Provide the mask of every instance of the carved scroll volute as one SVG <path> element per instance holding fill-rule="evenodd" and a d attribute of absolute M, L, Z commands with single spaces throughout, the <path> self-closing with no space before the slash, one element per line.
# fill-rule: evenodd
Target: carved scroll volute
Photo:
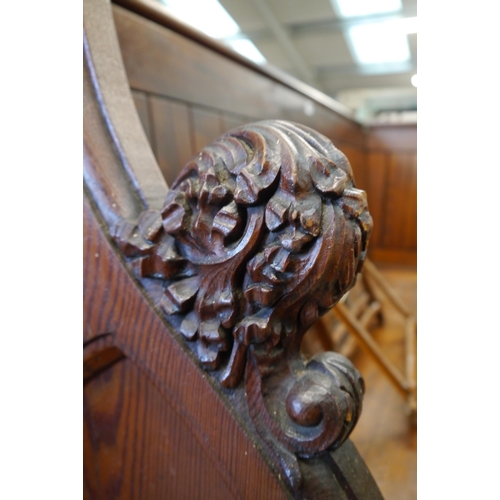
<path fill-rule="evenodd" d="M 306 127 L 284 121 L 265 121 L 232 130 L 205 148 L 185 166 L 170 190 L 161 212 L 144 211 L 139 220 L 122 223 L 115 228 L 115 238 L 122 250 L 132 261 L 137 273 L 159 307 L 182 334 L 201 362 L 228 390 L 245 383 L 249 413 L 259 434 L 280 459 L 290 483 L 296 488 L 300 483 L 300 475 L 293 463 L 295 456 L 310 457 L 338 447 L 351 432 L 359 416 L 363 392 L 362 378 L 350 361 L 335 353 L 324 353 L 306 362 L 299 353 L 302 336 L 313 322 L 337 303 L 353 285 L 364 260 L 372 225 L 364 192 L 355 188 L 351 168 L 345 156 L 325 137 Z"/>

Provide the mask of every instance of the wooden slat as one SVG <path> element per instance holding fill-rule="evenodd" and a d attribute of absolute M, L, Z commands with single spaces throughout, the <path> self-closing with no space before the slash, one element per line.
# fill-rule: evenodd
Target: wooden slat
<path fill-rule="evenodd" d="M 363 325 L 351 313 L 345 305 L 339 303 L 334 309 L 335 313 L 346 326 L 350 332 L 359 342 L 362 347 L 368 351 L 379 366 L 389 378 L 397 389 L 406 397 L 408 389 L 408 385 L 403 375 L 396 369 L 392 363 L 383 352 Z"/>
<path fill-rule="evenodd" d="M 169 185 L 171 185 L 182 168 L 193 154 L 193 148 L 190 125 L 190 111 L 185 104 L 173 102 L 164 98 L 150 97 L 150 103 L 154 134 L 155 154 L 159 165 L 163 174 Z"/>
<path fill-rule="evenodd" d="M 365 276 L 374 281 L 377 286 L 381 288 L 381 289 L 390 301 L 398 310 L 405 318 L 412 316 L 407 306 L 401 299 L 384 278 L 380 272 L 372 262 L 368 258 L 364 264 L 364 270 Z"/>
<path fill-rule="evenodd" d="M 363 413 L 352 435 L 352 439 L 375 477 L 385 500 L 417 500 L 417 428 L 409 425 L 408 412 L 409 401 L 402 398 L 367 352 L 362 349 L 357 349 L 353 361 L 362 374 L 365 381 L 367 390 L 363 402 Z M 405 349 L 401 317 L 398 311 L 389 304 L 386 297 L 381 296 L 384 313 L 384 326 L 370 332 L 389 359 L 399 366 L 405 355 Z M 397 293 L 414 312 L 416 304 L 416 268 L 384 265 L 380 269 L 385 279 L 390 281 Z"/>
<path fill-rule="evenodd" d="M 408 197 L 406 205 L 405 230 L 404 237 L 404 247 L 411 250 L 417 250 L 417 157 L 416 153 L 409 153 L 407 160 L 407 167 L 409 175 L 409 182 L 405 191 Z"/>
<path fill-rule="evenodd" d="M 359 319 L 359 323 L 365 328 L 369 328 L 368 327 L 372 321 L 374 316 L 378 314 L 381 310 L 381 306 L 379 302 L 372 302 L 364 311 Z M 357 345 L 356 338 L 352 335 L 348 335 L 345 341 L 339 350 L 340 353 L 349 358 L 351 358 L 356 349 Z"/>
<path fill-rule="evenodd" d="M 367 154 L 367 165 L 368 169 L 366 193 L 367 193 L 369 207 L 374 223 L 373 231 L 370 240 L 370 249 L 378 248 L 380 246 L 384 232 L 384 228 L 382 221 L 384 217 L 385 207 L 385 195 L 387 171 L 387 153 L 383 152 L 377 152 L 369 151 Z"/>
<path fill-rule="evenodd" d="M 384 218 L 382 222 L 384 230 L 382 242 L 382 246 L 386 248 L 399 248 L 404 249 L 403 244 L 407 206 L 407 170 L 406 166 L 407 154 L 402 154 L 390 153 L 389 157 L 385 204 Z"/>
<path fill-rule="evenodd" d="M 407 317 L 405 324 L 405 338 L 406 360 L 406 376 L 409 384 L 409 388 L 412 393 L 415 393 L 417 385 L 417 373 L 416 350 L 416 322 L 414 316 Z"/>
<path fill-rule="evenodd" d="M 193 125 L 192 134 L 193 154 L 195 154 L 209 144 L 224 132 L 224 122 L 221 114 L 219 113 L 203 109 L 193 106 L 191 110 L 192 121 Z"/>

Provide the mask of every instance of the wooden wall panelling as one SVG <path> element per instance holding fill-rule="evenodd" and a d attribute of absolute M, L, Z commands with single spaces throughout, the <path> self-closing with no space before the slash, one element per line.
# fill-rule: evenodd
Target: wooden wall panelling
<path fill-rule="evenodd" d="M 412 224 L 408 225 L 409 219 L 408 215 L 411 210 L 411 198 L 413 171 L 410 164 L 410 153 L 393 152 L 389 154 L 388 163 L 388 169 L 386 181 L 386 196 L 384 217 L 382 221 L 384 232 L 382 242 L 382 246 L 386 248 L 393 249 L 412 250 L 404 244 L 406 240 L 405 234 L 411 232 L 416 227 Z"/>
<path fill-rule="evenodd" d="M 415 151 L 417 147 L 417 129 L 416 125 L 406 125 L 401 126 L 382 126 L 372 127 L 367 130 L 367 145 L 369 149 L 398 150 L 407 150 Z"/>
<path fill-rule="evenodd" d="M 416 153 L 408 153 L 407 163 L 406 168 L 408 169 L 409 177 L 408 191 L 409 193 L 407 204 L 408 209 L 406 215 L 405 228 L 406 226 L 404 246 L 409 249 L 416 251 L 417 247 L 417 154 Z"/>
<path fill-rule="evenodd" d="M 159 499 L 163 498 L 182 499 L 209 499 L 234 498 L 214 463 L 207 459 L 206 453 L 191 433 L 182 419 L 168 404 L 159 391 L 131 360 L 125 358 L 94 377 L 84 387 L 84 443 L 86 460 L 84 464 L 84 498 L 108 500 L 118 498 L 141 499 Z"/>
<path fill-rule="evenodd" d="M 385 204 L 386 197 L 385 193 L 387 170 L 387 153 L 380 151 L 369 151 L 367 154 L 367 193 L 369 202 L 370 212 L 374 221 L 373 230 L 370 241 L 370 251 L 381 245 L 383 230 L 383 222 L 386 203 Z"/>
<path fill-rule="evenodd" d="M 192 128 L 192 136 L 193 154 L 199 151 L 212 142 L 212 141 L 225 132 L 224 127 L 224 123 L 222 114 L 217 112 L 201 108 L 196 106 L 191 106 Z"/>
<path fill-rule="evenodd" d="M 413 125 L 408 126 L 383 126 L 370 128 L 367 132 L 367 162 L 369 182 L 366 188 L 371 212 L 374 219 L 374 227 L 370 247 L 370 256 L 375 260 L 416 265 L 417 237 L 417 150 L 417 128 Z"/>
<path fill-rule="evenodd" d="M 164 98 L 153 96 L 149 96 L 150 105 L 153 127 L 153 131 L 154 141 L 153 145 L 158 163 L 168 185 L 172 184 L 180 170 L 190 158 L 193 154 L 190 109 L 186 104 L 169 100 Z"/>
<path fill-rule="evenodd" d="M 234 115 L 227 113 L 223 113 L 222 119 L 223 121 L 223 127 L 224 131 L 228 131 L 232 129 L 251 122 L 252 120 L 251 118 Z"/>
<path fill-rule="evenodd" d="M 310 126 L 332 139 L 364 146 L 364 137 L 359 124 L 317 103 L 302 94 L 234 62 L 214 51 L 120 7 L 113 6 L 116 27 L 126 70 L 131 88 L 222 111 L 249 117 L 251 121 L 266 119 L 284 119 Z"/>

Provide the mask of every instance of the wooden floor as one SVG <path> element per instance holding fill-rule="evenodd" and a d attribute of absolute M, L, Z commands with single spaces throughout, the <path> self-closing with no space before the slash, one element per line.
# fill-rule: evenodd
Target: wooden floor
<path fill-rule="evenodd" d="M 362 374 L 366 384 L 366 390 L 361 417 L 351 436 L 352 440 L 371 471 L 383 495 L 386 500 L 415 500 L 417 496 L 416 486 L 417 480 L 417 430 L 410 425 L 407 415 L 407 409 L 404 399 L 370 357 L 358 347 L 351 359 Z M 403 371 L 404 357 L 403 319 L 390 304 L 382 303 L 382 308 L 385 320 L 385 325 L 372 331 L 373 336 L 393 363 Z M 376 265 L 386 279 L 407 305 L 412 312 L 416 314 L 416 268 L 382 264 Z"/>

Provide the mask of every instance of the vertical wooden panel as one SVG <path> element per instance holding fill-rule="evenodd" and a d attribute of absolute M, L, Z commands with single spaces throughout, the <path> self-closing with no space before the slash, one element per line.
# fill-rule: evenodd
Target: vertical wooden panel
<path fill-rule="evenodd" d="M 175 102 L 162 98 L 150 96 L 150 103 L 153 127 L 153 133 L 155 149 L 155 154 L 161 170 L 168 184 L 171 185 L 182 168 L 194 153 L 192 144 L 189 117 L 190 109 L 184 104 Z"/>
<path fill-rule="evenodd" d="M 209 144 L 225 131 L 225 124 L 222 118 L 223 114 L 193 106 L 191 110 L 193 127 L 193 140 L 194 154 L 196 153 Z"/>
<path fill-rule="evenodd" d="M 407 167 L 410 177 L 408 187 L 407 214 L 406 221 L 405 242 L 404 240 L 405 247 L 411 250 L 417 250 L 417 156 L 415 152 L 408 155 Z"/>
<path fill-rule="evenodd" d="M 374 227 L 369 246 L 373 249 L 381 244 L 384 225 L 385 202 L 386 198 L 385 194 L 387 170 L 387 153 L 379 151 L 370 151 L 367 155 L 367 179 L 367 192 L 369 207 L 374 223 Z"/>
<path fill-rule="evenodd" d="M 238 127 L 245 124 L 255 122 L 255 119 L 250 117 L 246 118 L 228 114 L 229 113 L 224 113 L 222 118 L 223 124 L 224 132 L 228 131 L 233 128 Z"/>
<path fill-rule="evenodd" d="M 148 107 L 147 96 L 145 93 L 132 90 L 132 94 L 135 105 L 142 125 L 146 135 L 151 145 L 152 145 L 152 135 L 151 134 L 150 119 Z"/>
<path fill-rule="evenodd" d="M 84 498 L 91 500 L 130 499 L 153 499 L 168 498 L 177 499 L 202 498 L 207 499 L 234 498 L 214 464 L 186 427 L 179 415 L 172 410 L 155 387 L 130 360 L 124 359 L 101 373 L 84 386 Z"/>
<path fill-rule="evenodd" d="M 409 176 L 408 161 L 409 153 L 392 152 L 389 156 L 386 195 L 386 208 L 384 220 L 384 231 L 382 243 L 384 247 L 396 249 L 405 249 L 403 244 L 407 209 L 408 211 L 408 180 Z"/>

